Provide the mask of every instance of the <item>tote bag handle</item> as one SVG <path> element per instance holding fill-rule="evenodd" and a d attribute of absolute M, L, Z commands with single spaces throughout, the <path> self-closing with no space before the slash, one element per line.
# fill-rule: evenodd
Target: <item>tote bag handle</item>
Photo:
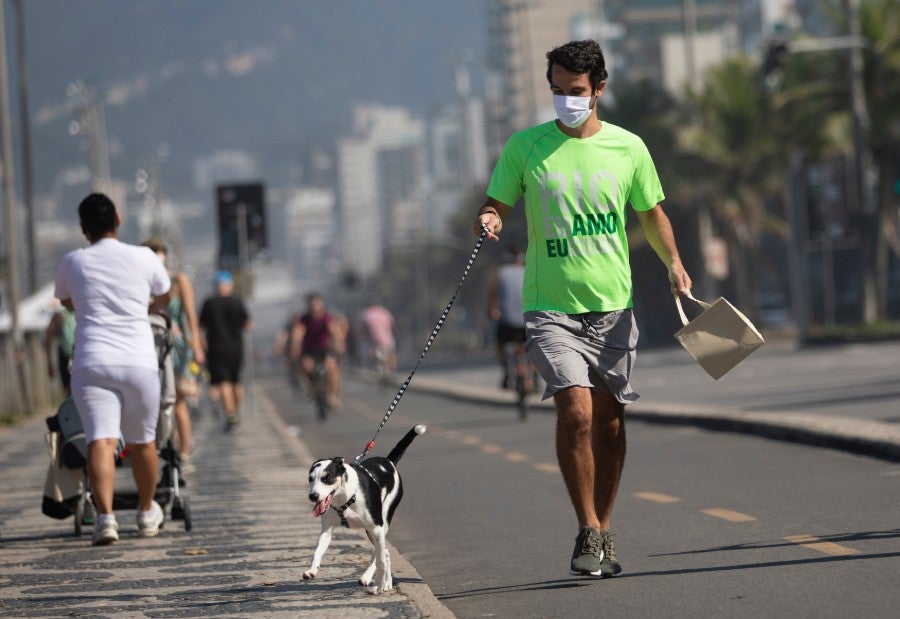
<path fill-rule="evenodd" d="M 682 324 L 686 326 L 689 322 L 683 309 L 681 299 L 681 295 L 674 295 L 675 299 L 675 302 Z M 711 304 L 701 300 L 697 299 L 691 294 L 689 289 L 683 296 L 684 296 L 693 301 L 705 309 L 711 308 Z"/>

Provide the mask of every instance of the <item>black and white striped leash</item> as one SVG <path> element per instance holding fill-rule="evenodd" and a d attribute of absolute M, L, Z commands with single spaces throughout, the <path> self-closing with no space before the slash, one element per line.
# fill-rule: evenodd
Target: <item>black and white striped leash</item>
<path fill-rule="evenodd" d="M 482 224 L 482 231 L 475 244 L 455 291 L 449 301 L 432 331 L 428 340 L 418 360 L 410 373 L 403 383 L 394 397 L 372 438 L 367 444 L 362 452 L 354 460 L 359 463 L 374 446 L 376 438 L 388 420 L 407 389 L 416 371 L 435 340 L 438 333 L 442 327 L 455 301 L 463 283 L 472 267 L 478 253 L 481 248 L 488 233 L 488 228 Z"/>

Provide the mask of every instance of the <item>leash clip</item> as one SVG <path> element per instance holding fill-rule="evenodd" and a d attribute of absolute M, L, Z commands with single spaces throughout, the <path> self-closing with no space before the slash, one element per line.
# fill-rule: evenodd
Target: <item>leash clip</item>
<path fill-rule="evenodd" d="M 355 458 L 355 462 L 358 463 L 364 458 L 366 454 L 374 448 L 375 442 L 374 440 L 370 440 L 365 447 L 362 453 L 361 453 Z"/>

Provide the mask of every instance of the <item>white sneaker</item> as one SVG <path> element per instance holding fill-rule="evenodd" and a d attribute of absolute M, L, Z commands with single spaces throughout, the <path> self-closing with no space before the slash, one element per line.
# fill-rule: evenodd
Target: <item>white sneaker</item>
<path fill-rule="evenodd" d="M 165 516 L 161 506 L 155 501 L 153 501 L 151 509 L 146 512 L 138 510 L 137 517 L 137 523 L 140 535 L 143 537 L 155 537 L 164 524 Z"/>
<path fill-rule="evenodd" d="M 95 519 L 94 529 L 92 537 L 92 545 L 108 545 L 119 541 L 117 521 L 113 518 L 103 520 L 102 525 L 99 515 Z"/>

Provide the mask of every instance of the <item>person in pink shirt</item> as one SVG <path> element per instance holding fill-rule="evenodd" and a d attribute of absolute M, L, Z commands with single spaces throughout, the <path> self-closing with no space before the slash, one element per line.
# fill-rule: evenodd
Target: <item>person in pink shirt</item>
<path fill-rule="evenodd" d="M 368 303 L 360 318 L 361 329 L 369 348 L 369 355 L 373 363 L 382 354 L 389 374 L 392 377 L 396 371 L 396 328 L 394 318 L 390 311 L 381 305 L 378 300 L 372 299 Z"/>

